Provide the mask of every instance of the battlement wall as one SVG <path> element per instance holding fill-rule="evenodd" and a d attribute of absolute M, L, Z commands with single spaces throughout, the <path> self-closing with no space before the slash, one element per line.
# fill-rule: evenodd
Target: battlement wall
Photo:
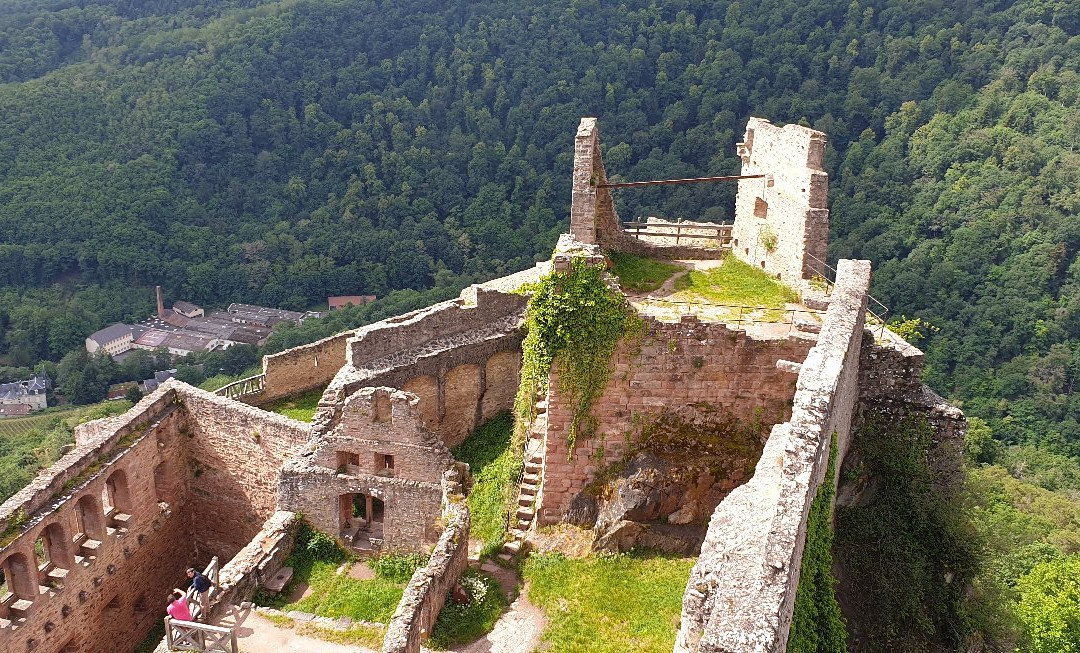
<path fill-rule="evenodd" d="M 172 392 L 159 390 L 120 418 L 106 421 L 116 430 L 110 431 L 106 424 L 91 424 L 80 433 L 84 442 L 56 465 L 39 475 L 27 490 L 11 498 L 0 510 L 5 524 L 0 563 L 9 593 L 0 599 L 0 650 L 58 652 L 68 649 L 96 653 L 131 650 L 160 618 L 165 592 L 182 579 L 185 567 L 198 559 L 184 477 L 175 462 L 184 457 L 183 412 L 173 409 Z M 26 501 L 28 489 L 35 494 L 58 485 L 59 489 L 46 501 Z"/>
<path fill-rule="evenodd" d="M 762 118 L 749 118 L 743 142 L 736 146 L 742 162 L 741 175 L 766 175 L 761 179 L 744 179 L 739 181 L 732 235 L 732 251 L 741 259 L 797 287 L 816 273 L 824 272 L 811 256 L 825 262 L 828 239 L 828 177 L 823 168 L 826 137 L 824 133 L 794 124 L 779 127 Z"/>
<path fill-rule="evenodd" d="M 520 372 L 522 331 L 527 296 L 480 286 L 465 289 L 459 298 L 364 327 L 349 342 L 349 363 L 339 371 L 325 392 L 314 420 L 317 434 L 329 432 L 341 418 L 341 406 L 346 397 L 364 387 L 386 386 L 413 392 L 419 399 L 419 408 L 424 424 L 450 447 L 460 443 L 477 425 L 512 406 Z"/>
<path fill-rule="evenodd" d="M 259 403 L 264 404 L 279 399 L 298 395 L 308 391 L 327 386 L 334 376 L 346 362 L 347 342 L 357 331 L 348 330 L 309 344 L 285 350 L 275 354 L 263 356 L 263 372 L 265 376 L 265 383 L 263 391 L 258 398 Z"/>
<path fill-rule="evenodd" d="M 831 442 L 835 436 L 841 461 L 850 445 L 851 426 L 859 396 L 859 370 L 870 269 L 869 261 L 841 260 L 838 265 L 837 281 L 817 344 L 810 350 L 800 369 L 790 421 L 774 426 L 750 482 L 734 489 L 714 511 L 700 556 L 692 571 L 685 594 L 676 651 L 728 653 L 736 651 L 785 652 L 799 579 L 809 508 L 827 470 Z"/>

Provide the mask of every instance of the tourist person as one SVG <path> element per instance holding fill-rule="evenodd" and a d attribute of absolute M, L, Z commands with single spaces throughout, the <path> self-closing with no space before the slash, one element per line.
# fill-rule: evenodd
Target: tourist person
<path fill-rule="evenodd" d="M 167 612 L 169 616 L 176 620 L 189 621 L 193 620 L 187 603 L 187 599 L 184 592 L 179 589 L 174 589 L 170 594 L 168 599 L 169 603 L 167 608 Z"/>
<path fill-rule="evenodd" d="M 211 586 L 211 582 L 206 576 L 199 572 L 193 567 L 189 567 L 186 571 L 187 576 L 190 580 L 190 587 L 194 588 L 196 595 L 196 600 L 200 610 L 200 616 L 205 618 L 208 610 L 208 592 Z"/>

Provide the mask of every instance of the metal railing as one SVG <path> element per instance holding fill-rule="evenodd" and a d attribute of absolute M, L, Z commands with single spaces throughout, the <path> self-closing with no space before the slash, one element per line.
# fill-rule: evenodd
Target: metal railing
<path fill-rule="evenodd" d="M 677 246 L 681 239 L 705 239 L 716 240 L 721 246 L 730 245 L 732 234 L 732 224 L 713 224 L 689 222 L 661 223 L 642 221 L 624 221 L 624 230 L 632 234 L 639 240 L 642 236 L 674 238 Z M 713 233 L 692 233 L 701 231 L 710 231 Z"/>
<path fill-rule="evenodd" d="M 244 396 L 262 393 L 265 388 L 265 374 L 260 374 L 236 381 L 226 385 L 215 391 L 215 394 L 233 399 L 237 399 Z"/>
<path fill-rule="evenodd" d="M 826 294 L 831 294 L 832 289 L 835 285 L 835 280 L 837 272 L 835 268 L 808 252 L 804 253 L 811 261 L 811 269 L 826 283 Z M 874 297 L 867 293 L 867 312 L 872 319 L 881 326 L 877 337 L 881 338 L 887 325 L 887 320 L 890 314 L 890 309 Z"/>

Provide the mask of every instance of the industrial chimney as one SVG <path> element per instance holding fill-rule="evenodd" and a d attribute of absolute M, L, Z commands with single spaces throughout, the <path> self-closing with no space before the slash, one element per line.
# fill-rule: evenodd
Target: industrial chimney
<path fill-rule="evenodd" d="M 165 311 L 163 300 L 163 296 L 162 289 L 159 284 L 156 288 L 157 310 L 158 318 L 164 320 L 166 316 Z"/>

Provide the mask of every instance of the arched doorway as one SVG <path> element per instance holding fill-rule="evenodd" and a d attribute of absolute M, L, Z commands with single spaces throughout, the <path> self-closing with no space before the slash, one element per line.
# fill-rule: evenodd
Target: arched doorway
<path fill-rule="evenodd" d="M 381 499 L 365 493 L 347 493 L 339 496 L 339 522 L 341 526 L 340 533 L 341 539 L 349 546 L 360 553 L 373 553 L 382 546 L 385 505 Z"/>

